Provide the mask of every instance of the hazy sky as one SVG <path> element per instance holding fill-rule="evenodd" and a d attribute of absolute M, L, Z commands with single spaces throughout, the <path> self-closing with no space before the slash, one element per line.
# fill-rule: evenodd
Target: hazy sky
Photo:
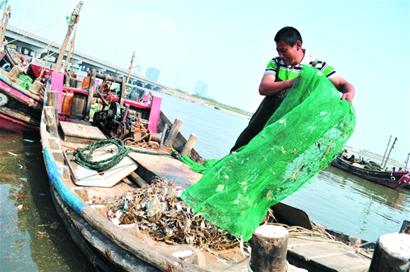
<path fill-rule="evenodd" d="M 254 112 L 262 98 L 257 90 L 267 62 L 276 55 L 274 37 L 281 27 L 290 25 L 299 29 L 304 40 L 303 45 L 309 52 L 333 65 L 337 72 L 355 85 L 358 93 L 354 102 L 357 115 L 357 128 L 348 144 L 383 154 L 390 134 L 399 138 L 393 156 L 403 162 L 410 148 L 410 0 L 393 1 L 329 1 L 272 1 L 209 1 L 200 0 L 160 1 L 151 0 L 141 1 L 95 1 L 85 0 L 79 24 L 76 49 L 95 57 L 126 68 L 134 50 L 143 75 L 147 66 L 160 69 L 160 83 L 192 92 L 198 79 L 208 84 L 208 95 L 216 100 Z M 61 43 L 66 31 L 65 16 L 70 14 L 77 1 L 20 1 L 10 0 L 12 15 L 9 24 Z"/>

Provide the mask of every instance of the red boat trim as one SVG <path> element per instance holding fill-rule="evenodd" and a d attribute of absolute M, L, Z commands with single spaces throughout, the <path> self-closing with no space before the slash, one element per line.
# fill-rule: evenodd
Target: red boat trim
<path fill-rule="evenodd" d="M 1 113 L 0 114 L 0 128 L 3 128 L 7 130 L 17 131 L 21 132 L 26 131 L 39 131 L 39 128 L 31 125 L 24 122 L 10 117 Z"/>

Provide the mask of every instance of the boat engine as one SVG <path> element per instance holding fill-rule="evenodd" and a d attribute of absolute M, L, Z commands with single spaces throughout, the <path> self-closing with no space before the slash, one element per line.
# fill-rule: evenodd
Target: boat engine
<path fill-rule="evenodd" d="M 119 103 L 111 102 L 108 109 L 99 111 L 94 114 L 93 119 L 93 124 L 99 127 L 103 131 L 110 136 L 122 139 L 132 136 L 132 128 L 135 121 L 135 115 L 131 114 L 128 106 L 121 108 Z"/>

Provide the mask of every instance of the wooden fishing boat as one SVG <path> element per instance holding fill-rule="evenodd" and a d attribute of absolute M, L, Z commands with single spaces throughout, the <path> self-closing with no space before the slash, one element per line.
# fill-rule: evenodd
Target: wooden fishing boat
<path fill-rule="evenodd" d="M 410 172 L 406 171 L 378 171 L 365 168 L 364 166 L 357 163 L 353 163 L 346 159 L 340 154 L 334 161 L 332 161 L 331 165 L 337 168 L 359 177 L 376 183 L 382 185 L 395 189 L 404 188 L 408 186 L 408 182 L 404 179 L 400 179 L 404 176 Z"/>
<path fill-rule="evenodd" d="M 162 136 L 156 137 L 160 143 L 155 147 L 133 147 L 132 151 L 115 166 L 100 172 L 86 168 L 72 159 L 75 150 L 97 140 L 106 139 L 107 135 L 113 136 L 112 131 L 121 133 L 121 122 L 94 122 L 98 127 L 89 122 L 72 118 L 68 115 L 61 121 L 57 113 L 58 103 L 57 91 L 49 91 L 46 97 L 47 104 L 43 109 L 40 129 L 44 160 L 50 182 L 51 195 L 56 208 L 73 239 L 96 267 L 106 271 L 248 271 L 249 257 L 244 253 L 239 245 L 217 252 L 187 244 L 175 243 L 154 239 L 142 227 L 142 223 L 125 224 L 116 222 L 106 201 L 121 198 L 140 189 L 147 184 L 155 184 L 160 178 L 182 189 L 200 179 L 201 175 L 193 172 L 185 165 L 171 155 L 171 150 L 175 149 L 178 153 L 187 154 L 196 161 L 201 160 L 199 154 L 193 149 L 191 140 L 186 140 L 179 132 L 178 120 L 172 124 L 166 116 L 154 109 L 135 108 L 135 112 L 140 110 L 139 116 L 149 116 L 158 115 L 158 119 L 154 118 L 141 123 L 151 132 L 162 132 Z M 352 247 L 334 241 L 311 239 L 311 234 L 307 234 L 310 238 L 298 236 L 290 238 L 288 256 L 289 262 L 293 262 L 312 271 L 338 271 L 347 267 L 352 267 L 351 271 L 364 271 L 369 265 L 370 259 L 356 253 Z M 283 204 L 273 209 L 278 218 L 284 218 L 283 223 L 293 224 L 297 217 L 305 218 L 304 227 L 311 228 L 310 220 L 306 220 L 306 214 Z M 96 112 L 97 116 L 106 116 L 111 120 L 122 120 L 125 124 L 131 119 L 126 116 L 126 107 L 121 107 L 119 116 L 109 114 L 105 115 Z M 118 149 L 110 147 L 100 150 L 100 160 Z M 103 133 L 107 123 L 116 125 Z M 135 139 L 138 132 L 129 128 L 128 132 L 134 132 Z M 122 134 L 125 143 L 127 143 L 127 136 Z M 331 253 L 324 256 L 322 252 Z M 139 134 L 141 140 L 145 137 Z M 306 239 L 310 240 L 306 246 Z"/>
<path fill-rule="evenodd" d="M 40 122 L 40 119 L 43 100 L 39 93 L 38 93 L 32 89 L 26 89 L 19 85 L 20 81 L 15 75 L 13 71 L 20 69 L 16 66 L 9 72 L 0 69 L 0 127 L 5 129 L 21 131 L 24 130 L 38 130 Z"/>

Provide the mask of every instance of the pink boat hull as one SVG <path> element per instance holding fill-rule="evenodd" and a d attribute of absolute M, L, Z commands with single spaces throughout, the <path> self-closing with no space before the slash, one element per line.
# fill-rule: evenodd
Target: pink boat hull
<path fill-rule="evenodd" d="M 38 132 L 39 128 L 28 124 L 10 117 L 1 113 L 0 114 L 0 129 L 2 129 L 19 133 L 29 133 Z"/>

